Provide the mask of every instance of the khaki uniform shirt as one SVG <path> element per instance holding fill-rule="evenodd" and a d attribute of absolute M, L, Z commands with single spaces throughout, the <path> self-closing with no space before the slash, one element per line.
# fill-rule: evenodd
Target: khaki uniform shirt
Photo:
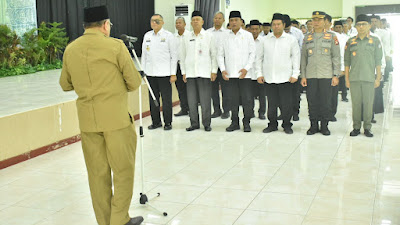
<path fill-rule="evenodd" d="M 380 66 L 382 63 L 382 58 L 383 52 L 381 43 L 377 37 L 369 35 L 362 40 L 357 36 L 349 39 L 346 44 L 344 57 L 345 65 L 350 67 L 349 80 L 352 81 L 358 81 L 375 82 L 375 72 L 376 66 Z"/>
<path fill-rule="evenodd" d="M 331 78 L 335 75 L 340 75 L 341 72 L 340 69 L 341 64 L 340 59 L 340 49 L 339 42 L 336 36 L 333 32 L 329 31 L 325 31 L 322 33 L 311 33 L 305 36 L 302 47 L 301 52 L 301 77 L 310 78 Z"/>
<path fill-rule="evenodd" d="M 92 29 L 87 29 L 83 35 L 68 45 L 65 51 L 63 59 L 63 66 L 60 81 L 60 85 L 64 91 L 68 91 L 75 90 L 78 96 L 77 102 L 76 100 L 80 128 L 82 132 L 101 132 L 125 128 L 131 124 L 132 119 L 128 111 L 128 91 L 132 91 L 138 88 L 141 83 L 141 77 L 135 67 L 131 57 L 124 43 L 120 40 L 108 37 L 99 31 Z"/>

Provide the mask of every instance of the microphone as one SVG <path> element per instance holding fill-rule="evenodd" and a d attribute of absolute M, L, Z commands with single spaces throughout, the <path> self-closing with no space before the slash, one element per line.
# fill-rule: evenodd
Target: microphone
<path fill-rule="evenodd" d="M 129 42 L 133 43 L 137 42 L 138 38 L 136 37 L 132 37 L 125 34 L 123 34 L 119 37 L 125 42 Z"/>

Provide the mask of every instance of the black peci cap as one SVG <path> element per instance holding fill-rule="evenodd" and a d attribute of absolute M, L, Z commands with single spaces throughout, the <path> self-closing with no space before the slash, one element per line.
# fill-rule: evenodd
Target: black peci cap
<path fill-rule="evenodd" d="M 231 18 L 242 18 L 241 15 L 240 11 L 231 11 L 229 16 L 229 20 Z"/>
<path fill-rule="evenodd" d="M 199 12 L 201 11 L 193 11 L 192 14 L 192 18 L 198 16 L 202 17 L 201 13 Z"/>
<path fill-rule="evenodd" d="M 100 6 L 87 8 L 84 9 L 84 22 L 88 23 L 97 22 L 102 20 L 109 19 L 108 11 L 106 6 L 102 5 L 104 6 Z"/>
<path fill-rule="evenodd" d="M 262 24 L 258 21 L 260 20 L 251 20 L 250 22 L 250 26 L 255 25 L 260 25 Z"/>

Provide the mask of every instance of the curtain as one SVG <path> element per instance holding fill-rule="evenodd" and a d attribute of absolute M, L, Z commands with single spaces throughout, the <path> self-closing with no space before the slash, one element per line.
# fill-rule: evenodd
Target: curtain
<path fill-rule="evenodd" d="M 195 0 L 195 10 L 196 10 L 200 11 L 203 17 L 204 21 L 204 29 L 207 29 L 213 27 L 213 20 L 214 14 L 220 10 L 219 8 L 220 4 L 220 0 Z"/>
<path fill-rule="evenodd" d="M 38 25 L 42 22 L 61 22 L 63 23 L 62 27 L 66 28 L 67 34 L 71 42 L 84 33 L 83 24 L 83 8 L 88 7 L 106 5 L 109 13 L 110 19 L 113 24 L 111 35 L 113 37 L 119 38 L 121 34 L 126 34 L 130 36 L 137 37 L 138 41 L 134 45 L 136 51 L 139 56 L 141 53 L 141 44 L 145 33 L 151 29 L 149 21 L 154 12 L 154 0 L 37 0 L 36 3 Z"/>

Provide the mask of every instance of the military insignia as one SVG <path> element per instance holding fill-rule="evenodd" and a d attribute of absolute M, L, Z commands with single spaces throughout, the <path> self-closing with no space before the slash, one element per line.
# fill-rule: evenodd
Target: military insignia
<path fill-rule="evenodd" d="M 326 54 L 328 51 L 328 49 L 326 48 L 324 50 Z"/>
<path fill-rule="evenodd" d="M 339 45 L 339 42 L 337 37 L 336 36 L 334 37 L 335 45 Z"/>
<path fill-rule="evenodd" d="M 346 45 L 345 48 L 346 51 L 347 49 L 348 45 Z"/>
<path fill-rule="evenodd" d="M 308 50 L 309 54 L 312 54 L 314 52 L 312 51 L 314 50 L 310 49 Z"/>
<path fill-rule="evenodd" d="M 147 51 L 150 51 L 150 47 L 148 45 L 146 48 Z"/>
<path fill-rule="evenodd" d="M 356 56 L 357 53 L 355 52 L 353 52 L 353 56 Z"/>
<path fill-rule="evenodd" d="M 373 38 L 369 39 L 369 43 L 372 44 L 373 43 L 373 39 L 371 39 Z"/>
<path fill-rule="evenodd" d="M 314 40 L 312 38 L 308 38 L 307 41 L 309 41 Z"/>
<path fill-rule="evenodd" d="M 327 33 L 326 32 L 324 36 L 327 37 L 331 37 L 331 34 Z"/>
<path fill-rule="evenodd" d="M 352 42 L 351 45 L 353 45 L 357 44 L 357 42 Z"/>
<path fill-rule="evenodd" d="M 322 38 L 329 40 L 331 39 L 331 37 L 325 36 Z"/>
<path fill-rule="evenodd" d="M 319 12 L 318 11 L 314 14 L 319 15 Z"/>

